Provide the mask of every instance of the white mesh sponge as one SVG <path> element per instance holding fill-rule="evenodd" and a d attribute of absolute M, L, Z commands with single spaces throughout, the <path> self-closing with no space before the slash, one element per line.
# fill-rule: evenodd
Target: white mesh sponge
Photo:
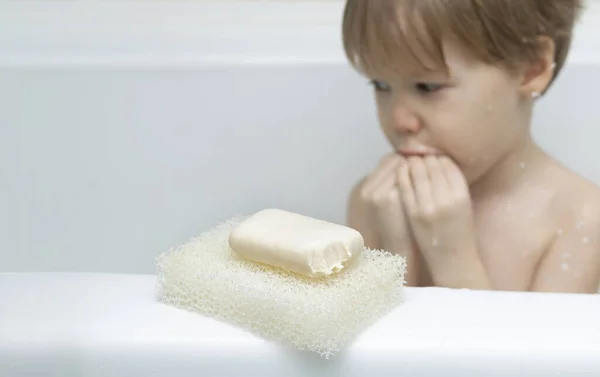
<path fill-rule="evenodd" d="M 157 262 L 158 298 L 161 302 L 204 315 L 241 327 L 265 339 L 290 344 L 300 349 L 316 352 L 326 358 L 333 356 L 361 331 L 402 302 L 406 263 L 403 257 L 382 251 L 366 249 L 357 259 L 342 272 L 332 277 L 318 279 L 306 277 L 242 259 L 230 249 L 228 242 L 229 232 L 244 219 L 240 217 L 229 220 L 158 257 Z"/>

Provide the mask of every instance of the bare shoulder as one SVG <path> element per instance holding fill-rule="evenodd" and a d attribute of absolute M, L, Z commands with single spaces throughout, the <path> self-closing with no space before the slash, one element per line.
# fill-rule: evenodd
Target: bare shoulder
<path fill-rule="evenodd" d="M 597 222 L 600 224 L 600 187 L 593 182 L 562 166 L 554 180 L 557 190 L 555 199 L 556 207 L 560 212 L 561 218 L 565 221 L 574 220 L 581 227 L 581 222 L 593 224 Z"/>
<path fill-rule="evenodd" d="M 363 200 L 361 195 L 364 184 L 366 180 L 366 177 L 362 177 L 353 187 L 348 198 L 347 213 L 347 220 L 348 226 L 358 230 L 363 236 L 366 246 L 375 249 L 380 248 L 378 232 L 371 220 L 369 215 L 369 211 Z"/>
<path fill-rule="evenodd" d="M 553 175 L 552 179 L 546 183 L 554 185 L 556 191 L 552 207 L 552 222 L 556 227 L 556 235 L 540 263 L 533 289 L 540 291 L 557 291 L 583 293 L 598 293 L 600 282 L 600 187 L 566 168 L 560 167 Z"/>

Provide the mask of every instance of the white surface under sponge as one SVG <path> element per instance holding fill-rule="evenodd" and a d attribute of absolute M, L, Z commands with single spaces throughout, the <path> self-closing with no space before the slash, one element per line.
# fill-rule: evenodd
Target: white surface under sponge
<path fill-rule="evenodd" d="M 326 358 L 333 356 L 348 344 L 358 333 L 402 303 L 406 262 L 403 257 L 382 251 L 366 249 L 357 259 L 342 272 L 332 277 L 318 279 L 306 277 L 246 260 L 235 254 L 229 247 L 228 238 L 230 231 L 242 221 L 241 217 L 225 222 L 158 257 L 157 261 L 158 301 L 220 320 L 245 329 L 264 339 L 292 345 L 299 349 L 316 352 Z"/>

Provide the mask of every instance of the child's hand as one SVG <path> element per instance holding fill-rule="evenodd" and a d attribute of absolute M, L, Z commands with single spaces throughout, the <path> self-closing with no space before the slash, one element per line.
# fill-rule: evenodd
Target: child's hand
<path fill-rule="evenodd" d="M 463 269 L 474 265 L 473 261 L 478 258 L 471 200 L 467 183 L 460 169 L 447 157 L 428 156 L 423 158 L 409 158 L 408 162 L 402 168 L 397 178 L 402 192 L 403 201 L 406 208 L 414 236 L 421 252 L 428 264 L 436 284 L 445 285 L 455 278 L 448 274 L 469 274 Z"/>
<path fill-rule="evenodd" d="M 407 264 L 407 273 L 406 280 L 408 285 L 417 285 L 418 261 L 415 260 L 415 245 L 402 203 L 402 199 L 397 181 L 398 171 L 408 163 L 403 156 L 393 153 L 383 158 L 379 166 L 364 181 L 361 192 L 361 199 L 368 209 L 370 218 L 375 224 L 379 232 L 381 247 L 387 251 L 405 256 Z"/>
<path fill-rule="evenodd" d="M 399 169 L 406 164 L 406 160 L 402 156 L 395 154 L 391 154 L 384 157 L 379 165 L 368 177 L 364 183 L 361 193 L 361 197 L 371 212 L 372 220 L 376 222 L 382 238 L 382 243 L 387 244 L 400 245 L 406 242 L 409 237 L 409 227 L 403 210 L 401 198 L 396 179 Z"/>

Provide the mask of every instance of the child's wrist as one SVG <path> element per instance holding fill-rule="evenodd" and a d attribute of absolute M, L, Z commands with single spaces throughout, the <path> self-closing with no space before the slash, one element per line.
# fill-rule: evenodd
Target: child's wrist
<path fill-rule="evenodd" d="M 381 240 L 382 245 L 382 249 L 391 253 L 404 255 L 409 252 L 412 252 L 413 246 L 412 241 L 408 235 L 404 237 L 382 237 Z"/>
<path fill-rule="evenodd" d="M 436 286 L 440 286 L 458 289 L 464 288 L 471 289 L 479 289 L 486 290 L 493 289 L 486 270 L 476 250 L 467 250 L 463 249 L 463 254 L 448 254 L 448 259 L 443 261 L 438 259 L 436 265 L 430 265 L 433 280 Z"/>

